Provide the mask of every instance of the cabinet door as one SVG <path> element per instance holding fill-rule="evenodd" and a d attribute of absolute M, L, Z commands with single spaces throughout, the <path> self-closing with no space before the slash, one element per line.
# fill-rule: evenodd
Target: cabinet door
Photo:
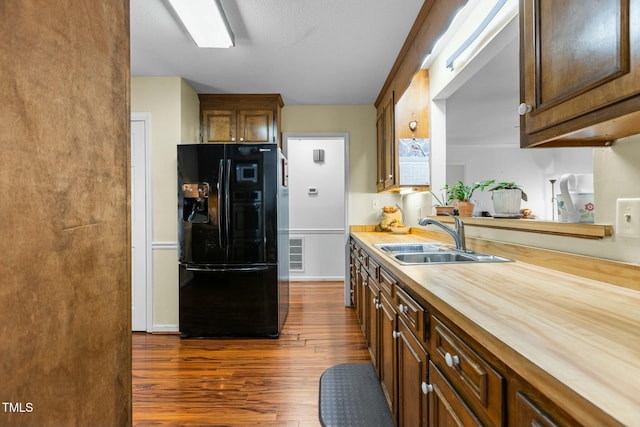
<path fill-rule="evenodd" d="M 202 134 L 203 142 L 208 143 L 225 143 L 235 141 L 236 135 L 236 111 L 232 110 L 214 110 L 202 110 L 202 126 L 203 124 Z"/>
<path fill-rule="evenodd" d="M 378 191 L 383 191 L 394 187 L 396 183 L 395 171 L 396 165 L 396 158 L 395 153 L 396 149 L 394 123 L 394 98 L 392 93 L 378 107 L 376 124 L 377 128 L 377 180 L 376 182 Z"/>
<path fill-rule="evenodd" d="M 360 283 L 360 287 L 358 297 L 358 316 L 360 320 L 360 325 L 366 341 L 367 343 L 369 340 L 369 329 L 368 325 L 369 313 L 369 306 L 368 302 L 369 296 L 368 282 L 369 278 L 366 268 L 364 264 L 362 264 L 360 271 L 361 278 Z"/>
<path fill-rule="evenodd" d="M 381 386 L 391 412 L 393 418 L 396 419 L 397 415 L 397 377 L 396 375 L 397 365 L 396 339 L 393 334 L 396 332 L 397 320 L 395 309 L 382 292 L 380 298 L 379 314 L 380 318 L 380 333 L 379 370 L 379 375 Z"/>
<path fill-rule="evenodd" d="M 432 315 L 432 331 L 431 335 L 432 345 L 432 351 L 431 358 L 435 365 L 440 367 L 447 378 L 478 416 L 488 419 L 492 425 L 502 425 L 505 411 L 504 386 L 505 382 L 503 376 L 497 371 L 481 356 L 469 346 L 470 343 L 444 324 L 438 317 Z"/>
<path fill-rule="evenodd" d="M 432 390 L 429 394 L 429 427 L 459 427 L 474 426 L 481 427 L 484 425 L 480 421 L 466 405 L 462 399 L 444 377 L 433 363 L 429 361 L 429 378 L 432 386 Z"/>
<path fill-rule="evenodd" d="M 426 351 L 413 335 L 402 319 L 399 319 L 398 324 L 398 406 L 398 426 L 427 426 L 427 396 L 422 390 L 422 383 L 427 381 L 427 366 L 428 356 Z"/>
<path fill-rule="evenodd" d="M 353 308 L 357 305 L 355 300 L 356 296 L 357 276 L 359 273 L 356 261 L 356 255 L 354 247 L 352 242 L 350 253 L 350 304 Z"/>
<path fill-rule="evenodd" d="M 367 294 L 368 296 L 367 300 L 368 308 L 368 349 L 376 372 L 379 372 L 379 362 L 378 362 L 379 346 L 379 289 L 373 277 L 374 276 L 369 276 L 368 284 L 369 283 Z"/>
<path fill-rule="evenodd" d="M 272 110 L 240 110 L 238 113 L 238 142 L 243 143 L 276 143 L 274 135 L 274 114 Z"/>
<path fill-rule="evenodd" d="M 396 160 L 395 151 L 396 153 L 394 118 L 394 104 L 393 93 L 386 101 L 384 105 L 383 122 L 384 120 L 384 139 L 383 170 L 384 188 L 387 189 L 393 187 L 396 182 L 395 170 Z"/>
<path fill-rule="evenodd" d="M 385 176 L 385 163 L 384 159 L 385 153 L 385 139 L 384 134 L 385 130 L 384 123 L 384 108 L 379 108 L 376 122 L 377 136 L 377 169 L 376 186 L 378 191 L 384 190 Z"/>
<path fill-rule="evenodd" d="M 355 280 L 353 292 L 354 303 L 354 307 L 356 311 L 356 315 L 359 322 L 362 323 L 361 316 L 362 307 L 361 306 L 361 297 L 360 295 L 362 291 L 362 277 L 361 273 L 362 267 L 360 259 L 356 255 L 355 264 L 356 267 L 355 272 Z"/>
<path fill-rule="evenodd" d="M 533 146 L 638 110 L 637 96 L 640 91 L 640 3 L 616 0 L 521 0 L 520 10 L 521 38 L 521 68 L 523 72 L 521 83 L 522 115 L 521 127 L 523 138 L 521 146 Z M 633 131 L 622 129 L 624 122 L 612 122 L 601 135 L 598 130 L 575 135 L 575 139 L 584 138 L 584 145 L 602 145 L 619 132 L 628 133 Z M 623 104 L 632 96 L 636 97 L 635 106 Z M 564 144 L 554 142 L 555 145 L 569 145 L 572 136 L 568 135 Z M 523 109 L 528 106 L 532 109 L 528 113 Z"/>

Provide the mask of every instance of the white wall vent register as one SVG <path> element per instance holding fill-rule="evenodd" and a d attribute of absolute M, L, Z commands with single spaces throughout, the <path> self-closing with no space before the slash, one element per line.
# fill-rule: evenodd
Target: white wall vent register
<path fill-rule="evenodd" d="M 304 272 L 304 237 L 297 237 L 295 238 L 290 238 L 290 271 Z"/>

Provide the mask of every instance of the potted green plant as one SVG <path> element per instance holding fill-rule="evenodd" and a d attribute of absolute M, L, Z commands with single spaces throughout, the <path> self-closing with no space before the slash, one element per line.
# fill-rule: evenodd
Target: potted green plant
<path fill-rule="evenodd" d="M 448 193 L 442 193 L 440 197 L 433 192 L 429 191 L 431 193 L 432 197 L 435 202 L 433 206 L 436 211 L 436 215 L 440 216 L 448 214 L 454 215 L 455 211 L 455 207 L 448 204 Z"/>
<path fill-rule="evenodd" d="M 482 181 L 476 182 L 470 185 L 467 185 L 460 181 L 450 187 L 447 183 L 444 188 L 448 195 L 448 201 L 454 205 L 458 211 L 460 216 L 472 216 L 474 204 L 470 201 L 473 194 L 476 190 L 482 191 L 487 187 L 495 182 L 494 180 L 489 180 L 487 181 Z"/>
<path fill-rule="evenodd" d="M 522 187 L 514 182 L 499 182 L 489 190 L 492 194 L 492 197 L 495 217 L 515 217 L 520 215 L 521 200 L 527 201 L 527 194 L 522 189 Z"/>

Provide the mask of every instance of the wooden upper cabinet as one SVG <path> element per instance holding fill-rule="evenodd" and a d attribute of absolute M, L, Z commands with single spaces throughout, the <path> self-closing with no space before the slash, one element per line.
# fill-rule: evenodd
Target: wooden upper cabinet
<path fill-rule="evenodd" d="M 429 144 L 428 139 L 430 135 L 429 108 L 428 70 L 419 70 L 413 77 L 409 86 L 399 99 L 395 92 L 388 92 L 377 107 L 377 178 L 376 183 L 378 191 L 398 191 L 404 188 L 410 188 L 424 190 L 429 189 L 430 174 L 429 169 Z"/>
<path fill-rule="evenodd" d="M 596 146 L 609 145 L 614 139 L 640 133 L 640 4 L 634 1 L 612 0 L 520 0 L 521 74 L 521 146 Z"/>
<path fill-rule="evenodd" d="M 238 120 L 239 142 L 250 143 L 272 143 L 276 141 L 274 133 L 275 129 L 274 114 L 273 110 L 242 110 L 238 112 Z"/>
<path fill-rule="evenodd" d="M 201 130 L 202 143 L 275 143 L 280 144 L 281 114 L 283 103 L 280 95 L 275 94 L 257 95 L 236 95 L 200 94 Z"/>
<path fill-rule="evenodd" d="M 394 96 L 392 91 L 385 99 L 381 105 L 377 108 L 377 178 L 376 183 L 378 191 L 384 191 L 392 188 L 396 186 L 396 173 L 395 166 L 396 162 L 395 157 L 396 149 L 394 121 Z"/>
<path fill-rule="evenodd" d="M 235 110 L 202 110 L 201 117 L 203 133 L 202 137 L 204 142 L 209 143 L 223 143 L 236 140 L 236 117 L 237 115 Z"/>

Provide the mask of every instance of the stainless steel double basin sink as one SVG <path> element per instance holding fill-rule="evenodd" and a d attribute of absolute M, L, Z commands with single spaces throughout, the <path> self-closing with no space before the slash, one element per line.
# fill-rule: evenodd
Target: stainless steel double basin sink
<path fill-rule="evenodd" d="M 399 243 L 377 244 L 375 246 L 390 256 L 395 261 L 403 265 L 426 264 L 474 263 L 509 262 L 513 260 L 476 251 L 466 251 L 454 249 L 445 245 L 434 243 L 419 243 Z"/>

